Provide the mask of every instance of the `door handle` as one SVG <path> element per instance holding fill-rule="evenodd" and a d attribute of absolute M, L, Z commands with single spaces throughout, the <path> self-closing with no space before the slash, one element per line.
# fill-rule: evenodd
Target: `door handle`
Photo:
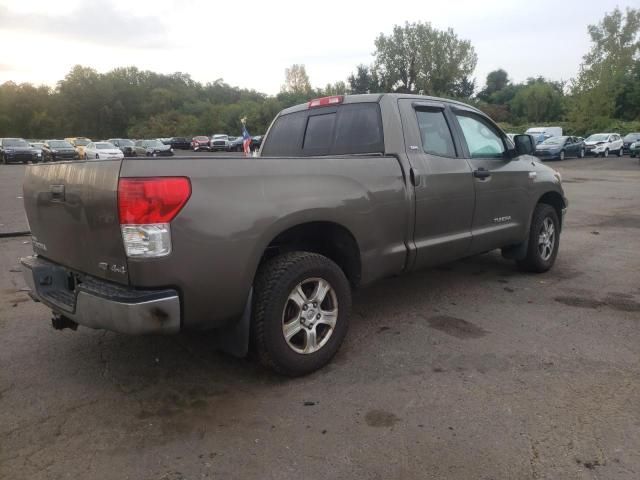
<path fill-rule="evenodd" d="M 478 169 L 473 171 L 473 176 L 480 179 L 485 179 L 491 176 L 491 172 L 490 171 L 485 169 L 486 168 L 480 168 Z"/>
<path fill-rule="evenodd" d="M 419 175 L 415 170 L 414 168 L 410 168 L 410 179 L 413 186 L 416 187 L 420 185 L 420 179 Z"/>

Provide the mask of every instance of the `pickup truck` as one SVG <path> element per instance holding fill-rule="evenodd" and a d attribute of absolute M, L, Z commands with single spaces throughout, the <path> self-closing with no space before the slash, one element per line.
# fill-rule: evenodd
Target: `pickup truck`
<path fill-rule="evenodd" d="M 535 150 L 529 135 L 516 135 L 512 141 L 482 112 L 464 104 L 438 98 L 397 94 L 367 94 L 326 97 L 280 111 L 270 126 L 257 158 L 192 156 L 178 159 L 137 157 L 114 160 L 56 162 L 28 166 L 24 182 L 24 201 L 35 255 L 22 259 L 25 278 L 33 298 L 52 309 L 54 328 L 83 326 L 132 334 L 167 333 L 216 329 L 216 345 L 236 355 L 246 355 L 250 348 L 263 364 L 287 376 L 302 375 L 323 367 L 338 350 L 347 332 L 352 290 L 385 278 L 499 248 L 523 270 L 544 273 L 555 263 L 566 204 L 559 174 L 530 155 Z"/>

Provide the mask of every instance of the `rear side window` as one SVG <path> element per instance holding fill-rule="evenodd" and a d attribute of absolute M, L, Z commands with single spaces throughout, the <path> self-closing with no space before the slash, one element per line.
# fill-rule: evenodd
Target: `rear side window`
<path fill-rule="evenodd" d="M 384 153 L 383 133 L 379 105 L 375 103 L 345 104 L 338 107 L 306 110 L 285 115 L 278 117 L 271 129 L 262 150 L 262 156 L 297 156 L 336 155 L 366 153 Z"/>
<path fill-rule="evenodd" d="M 456 153 L 451 132 L 442 110 L 438 109 L 430 110 L 418 110 L 416 113 L 424 151 L 430 154 L 446 157 L 455 157 Z"/>

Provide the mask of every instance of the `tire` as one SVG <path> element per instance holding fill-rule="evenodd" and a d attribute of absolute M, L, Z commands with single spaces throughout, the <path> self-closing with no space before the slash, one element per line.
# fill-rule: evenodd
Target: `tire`
<path fill-rule="evenodd" d="M 259 359 L 264 366 L 284 375 L 293 377 L 308 374 L 325 366 L 337 352 L 347 332 L 351 299 L 350 285 L 344 273 L 333 261 L 319 254 L 308 252 L 293 252 L 278 256 L 266 262 L 259 270 L 254 283 L 253 314 L 251 329 L 251 339 Z M 311 302 L 321 281 L 330 287 L 319 304 Z M 293 334 L 288 341 L 285 337 L 285 324 Z M 330 311 L 335 311 L 337 315 L 325 315 Z M 332 328 L 325 322 L 333 322 Z M 316 338 L 316 344 L 310 338 Z M 311 315 L 307 319 L 303 315 Z"/>
<path fill-rule="evenodd" d="M 579 158 L 581 158 L 581 159 L 585 157 L 585 149 L 581 149 L 579 153 Z"/>
<path fill-rule="evenodd" d="M 1 158 L 0 159 L 1 159 L 1 163 L 5 165 L 9 163 L 8 162 L 6 154 L 2 154 Z"/>
<path fill-rule="evenodd" d="M 609 154 L 609 149 L 605 149 L 605 150 L 602 155 L 603 157 L 604 158 L 608 158 Z"/>
<path fill-rule="evenodd" d="M 619 158 L 623 157 L 624 153 L 622 146 L 618 151 L 617 154 Z"/>
<path fill-rule="evenodd" d="M 548 271 L 553 266 L 558 252 L 560 236 L 559 220 L 556 211 L 552 206 L 542 203 L 538 203 L 535 208 L 532 217 L 526 257 L 522 260 L 517 261 L 518 268 L 524 271 L 538 273 L 542 273 Z M 553 237 L 546 236 L 544 247 L 541 242 L 543 233 L 549 232 L 549 225 L 553 226 Z"/>
<path fill-rule="evenodd" d="M 563 161 L 565 158 L 565 152 L 563 149 L 560 153 L 559 157 L 559 161 Z"/>

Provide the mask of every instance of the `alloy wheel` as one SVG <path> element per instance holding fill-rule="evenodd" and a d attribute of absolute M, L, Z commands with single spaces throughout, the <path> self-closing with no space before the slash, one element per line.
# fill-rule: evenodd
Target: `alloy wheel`
<path fill-rule="evenodd" d="M 547 261 L 552 256 L 555 244 L 556 237 L 555 234 L 555 227 L 553 221 L 550 217 L 546 217 L 543 222 L 538 239 L 538 251 L 542 260 Z"/>
<path fill-rule="evenodd" d="M 288 346 L 297 353 L 304 354 L 310 354 L 318 351 L 325 345 L 333 334 L 338 316 L 338 303 L 336 294 L 330 283 L 321 278 L 310 278 L 301 282 L 290 292 L 285 305 L 282 317 L 282 332 Z"/>

